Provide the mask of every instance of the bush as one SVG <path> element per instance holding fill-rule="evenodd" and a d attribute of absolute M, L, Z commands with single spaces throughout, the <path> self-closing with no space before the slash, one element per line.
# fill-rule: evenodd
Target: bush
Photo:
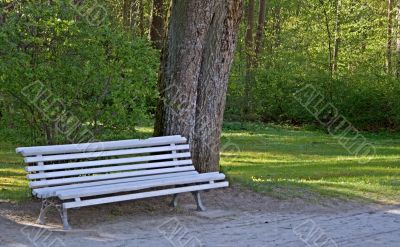
<path fill-rule="evenodd" d="M 107 21 L 99 26 L 92 26 L 84 21 L 76 21 L 76 14 L 71 6 L 55 3 L 50 6 L 40 2 L 28 2 L 18 6 L 8 14 L 6 23 L 0 26 L 0 103 L 2 125 L 13 128 L 16 124 L 20 128 L 25 127 L 36 133 L 37 142 L 58 143 L 85 141 L 84 139 L 100 138 L 105 129 L 115 133 L 123 131 L 134 132 L 137 125 L 149 120 L 151 108 L 157 96 L 156 86 L 159 53 L 152 49 L 148 41 L 140 38 L 133 39 L 122 31 L 115 28 Z"/>

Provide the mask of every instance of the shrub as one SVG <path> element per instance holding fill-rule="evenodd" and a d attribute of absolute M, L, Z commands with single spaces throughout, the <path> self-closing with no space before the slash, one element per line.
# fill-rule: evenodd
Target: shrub
<path fill-rule="evenodd" d="M 6 126 L 13 127 L 13 123 L 18 123 L 19 127 L 24 126 L 36 134 L 38 142 L 54 143 L 77 142 L 87 134 L 93 138 L 99 138 L 105 129 L 115 132 L 126 131 L 134 131 L 136 126 L 150 117 L 149 109 L 157 96 L 156 83 L 158 64 L 158 55 L 147 40 L 138 38 L 134 39 L 106 21 L 99 26 L 92 26 L 83 20 L 77 21 L 72 7 L 61 3 L 54 3 L 50 6 L 40 2 L 27 2 L 18 6 L 8 14 L 6 23 L 0 26 L 0 83 L 1 119 Z"/>

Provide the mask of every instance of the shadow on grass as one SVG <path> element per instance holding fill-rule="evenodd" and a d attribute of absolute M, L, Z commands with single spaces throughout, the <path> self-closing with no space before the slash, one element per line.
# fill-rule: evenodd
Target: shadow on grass
<path fill-rule="evenodd" d="M 398 151 L 400 144 L 400 139 L 391 139 L 390 136 L 367 135 L 368 141 L 376 147 L 377 155 L 372 157 L 370 161 L 365 164 L 360 163 L 361 159 L 350 154 L 332 137 L 322 132 L 314 132 L 299 130 L 293 130 L 269 128 L 265 128 L 254 134 L 247 131 L 229 131 L 224 134 L 223 141 L 236 144 L 240 152 L 233 150 L 223 150 L 221 157 L 221 166 L 223 171 L 227 173 L 231 181 L 240 183 L 257 191 L 273 196 L 284 198 L 296 197 L 305 199 L 329 196 L 358 199 L 365 201 L 384 203 L 400 203 L 400 193 L 400 155 Z"/>

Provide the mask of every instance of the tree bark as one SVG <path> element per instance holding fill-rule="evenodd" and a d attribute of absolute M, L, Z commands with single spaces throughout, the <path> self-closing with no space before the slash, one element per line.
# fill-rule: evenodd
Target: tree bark
<path fill-rule="evenodd" d="M 0 13 L 0 26 L 4 24 L 6 20 L 6 18 L 5 13 Z"/>
<path fill-rule="evenodd" d="M 386 58 L 386 70 L 387 74 L 391 74 L 392 70 L 392 31 L 392 16 L 393 6 L 392 0 L 387 0 L 387 39 Z"/>
<path fill-rule="evenodd" d="M 144 4 L 143 0 L 140 0 L 139 3 L 139 26 L 140 36 L 143 37 L 145 36 L 145 25 L 144 20 L 145 22 L 144 13 Z"/>
<path fill-rule="evenodd" d="M 6 20 L 6 7 L 4 3 L 0 3 L 0 8 L 1 6 L 0 13 L 0 26 L 4 24 Z"/>
<path fill-rule="evenodd" d="M 131 4 L 132 4 L 131 0 L 124 0 L 123 3 L 123 25 L 126 30 L 129 30 L 130 28 L 130 20 Z"/>
<path fill-rule="evenodd" d="M 165 13 L 164 6 L 164 0 L 154 0 L 153 2 L 152 15 L 152 19 L 150 31 L 150 38 L 152 42 L 154 47 L 157 49 L 161 49 L 162 47 L 164 35 L 164 11 Z"/>
<path fill-rule="evenodd" d="M 130 8 L 130 23 L 129 21 L 130 30 L 133 36 L 137 35 L 136 34 L 137 21 L 136 20 L 138 12 L 138 0 L 129 0 L 131 1 Z"/>
<path fill-rule="evenodd" d="M 335 23 L 335 31 L 334 48 L 332 66 L 332 74 L 335 75 L 337 74 L 338 67 L 337 62 L 338 64 L 339 55 L 340 37 L 340 18 L 341 4 L 341 0 L 336 0 L 336 4 Z"/>
<path fill-rule="evenodd" d="M 329 23 L 330 23 L 330 20 L 326 8 L 325 10 L 324 1 L 322 0 L 320 0 L 321 7 L 323 8 L 323 12 L 325 24 L 326 32 L 327 32 L 328 54 L 328 58 L 329 72 L 332 78 L 333 65 L 332 64 L 333 55 L 332 48 L 332 35 Z"/>
<path fill-rule="evenodd" d="M 247 16 L 247 24 L 246 35 L 245 40 L 246 48 L 247 66 L 250 67 L 253 65 L 254 56 L 253 52 L 254 46 L 254 40 L 253 36 L 254 28 L 254 18 L 255 4 L 255 0 L 249 0 L 249 1 L 246 14 Z"/>
<path fill-rule="evenodd" d="M 241 2 L 228 0 L 223 2 L 220 7 L 222 10 L 216 14 L 211 25 L 202 61 L 202 69 L 200 75 L 196 108 L 196 116 L 195 133 L 193 142 L 194 146 L 193 159 L 199 171 L 204 172 L 216 171 L 219 169 L 220 147 L 220 139 L 222 127 L 226 96 L 228 79 L 236 45 L 237 34 L 239 27 L 241 15 Z"/>
<path fill-rule="evenodd" d="M 159 81 L 160 99 L 157 109 L 155 129 L 155 135 L 168 135 L 179 134 L 188 138 L 195 166 L 201 172 L 218 170 L 220 136 L 221 130 L 228 76 L 236 43 L 237 32 L 241 15 L 241 1 L 225 0 L 220 1 L 208 0 L 197 1 L 173 0 L 172 9 L 166 43 L 163 53 Z"/>
<path fill-rule="evenodd" d="M 251 109 L 252 95 L 251 91 L 253 87 L 254 78 L 253 77 L 253 70 L 255 61 L 254 44 L 253 31 L 254 33 L 254 22 L 255 0 L 249 0 L 246 12 L 247 20 L 247 26 L 245 40 L 245 48 L 246 62 L 245 83 L 244 102 L 244 118 L 250 117 Z"/>
<path fill-rule="evenodd" d="M 397 42 L 396 46 L 397 60 L 396 77 L 399 78 L 400 78 L 400 0 L 398 0 L 397 3 L 397 17 L 396 15 L 397 23 Z"/>
<path fill-rule="evenodd" d="M 261 52 L 263 46 L 264 36 L 264 31 L 266 19 L 266 0 L 260 0 L 259 11 L 258 25 L 256 35 L 255 41 L 256 45 L 255 52 L 257 58 Z"/>
<path fill-rule="evenodd" d="M 279 47 L 281 42 L 280 38 L 281 32 L 281 6 L 275 6 L 274 9 L 274 26 L 273 24 L 275 39 L 274 48 L 275 48 Z"/>

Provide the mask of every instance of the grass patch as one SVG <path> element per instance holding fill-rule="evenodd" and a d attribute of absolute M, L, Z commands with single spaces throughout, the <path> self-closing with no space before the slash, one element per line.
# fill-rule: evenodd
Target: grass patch
<path fill-rule="evenodd" d="M 9 200 L 14 201 L 21 201 L 28 200 L 31 196 L 31 192 L 28 186 L 28 182 L 25 176 L 24 165 L 22 161 L 22 158 L 15 154 L 15 146 L 10 143 L 4 142 L 0 142 L 0 201 L 5 201 Z"/>
<path fill-rule="evenodd" d="M 383 203 L 400 203 L 400 139 L 398 134 L 366 134 L 367 140 L 377 148 L 377 155 L 364 165 L 359 163 L 360 158 L 355 157 L 350 154 L 332 137 L 320 130 L 310 130 L 285 126 L 246 124 L 228 124 L 224 128 L 222 139 L 222 146 L 221 167 L 232 182 L 240 183 L 262 193 L 279 198 L 287 198 L 296 197 L 308 200 L 318 200 L 322 197 L 333 197 L 354 198 Z M 3 140 L 0 144 L 0 201 L 8 200 L 17 201 L 29 200 L 31 196 L 24 170 L 24 165 L 20 156 L 15 154 L 15 149 L 18 145 Z M 135 137 L 145 138 L 151 135 L 152 129 L 148 127 L 140 127 Z"/>
<path fill-rule="evenodd" d="M 284 198 L 296 197 L 313 200 L 317 200 L 321 197 L 329 196 L 359 199 L 383 203 L 400 203 L 400 139 L 398 134 L 364 134 L 368 141 L 376 147 L 377 155 L 371 158 L 369 162 L 363 165 L 359 162 L 362 158 L 349 154 L 335 139 L 322 131 L 315 130 L 309 131 L 301 128 L 285 127 L 270 125 L 266 126 L 250 124 L 232 125 L 227 124 L 223 136 L 223 144 L 228 147 L 222 152 L 221 163 L 222 170 L 227 173 L 231 181 L 238 182 L 255 190 L 275 197 Z"/>

